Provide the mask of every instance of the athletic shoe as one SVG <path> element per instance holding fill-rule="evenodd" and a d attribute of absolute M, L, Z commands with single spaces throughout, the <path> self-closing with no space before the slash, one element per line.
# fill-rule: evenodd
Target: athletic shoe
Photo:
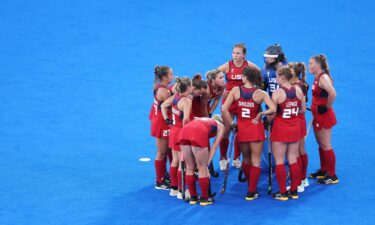
<path fill-rule="evenodd" d="M 178 195 L 178 188 L 176 187 L 171 187 L 170 194 L 170 196 L 174 197 Z"/>
<path fill-rule="evenodd" d="M 282 193 L 278 192 L 276 194 L 275 192 L 272 196 L 273 198 L 277 200 L 284 201 L 288 200 L 288 195 L 287 191 L 286 193 Z"/>
<path fill-rule="evenodd" d="M 317 179 L 324 178 L 327 174 L 327 172 L 323 171 L 321 171 L 320 169 L 315 172 L 316 173 L 311 173 L 309 176 L 309 177 L 314 179 L 317 178 Z"/>
<path fill-rule="evenodd" d="M 245 198 L 245 200 L 249 200 L 250 201 L 255 199 L 259 197 L 259 193 L 257 192 L 247 192 L 247 194 Z"/>
<path fill-rule="evenodd" d="M 305 186 L 303 187 L 308 187 L 309 186 L 309 182 L 307 178 L 301 181 L 302 184 L 301 185 Z"/>
<path fill-rule="evenodd" d="M 212 204 L 214 200 L 212 197 L 210 197 L 206 199 L 201 197 L 200 201 L 200 205 L 202 206 L 206 206 Z"/>
<path fill-rule="evenodd" d="M 221 171 L 225 171 L 227 166 L 228 161 L 226 160 L 228 159 L 223 159 L 221 160 L 220 161 L 220 169 Z"/>
<path fill-rule="evenodd" d="M 299 198 L 298 193 L 297 191 L 290 191 L 289 189 L 288 194 L 288 196 L 292 198 L 293 199 L 298 199 Z"/>
<path fill-rule="evenodd" d="M 158 182 L 156 182 L 155 187 L 155 189 L 162 190 L 170 190 L 170 185 L 164 181 L 160 183 Z"/>
<path fill-rule="evenodd" d="M 317 180 L 318 183 L 321 184 L 335 184 L 339 183 L 339 180 L 337 176 L 336 175 L 332 176 L 326 175 L 328 176 L 326 176 L 323 178 Z"/>
<path fill-rule="evenodd" d="M 241 164 L 242 164 L 240 159 L 235 159 L 234 161 L 233 159 L 232 166 L 235 167 L 236 169 L 240 169 L 241 168 Z"/>
<path fill-rule="evenodd" d="M 185 192 L 185 200 L 189 200 L 190 199 L 190 195 L 188 189 L 186 189 Z M 183 198 L 182 197 L 182 193 L 179 189 L 178 191 L 177 198 L 182 200 Z"/>
<path fill-rule="evenodd" d="M 301 185 L 299 185 L 297 189 L 298 193 L 304 192 L 305 189 L 302 183 Z M 287 190 L 289 191 L 290 190 L 290 186 L 287 186 Z"/>
<path fill-rule="evenodd" d="M 191 196 L 190 201 L 190 205 L 194 205 L 198 203 L 199 201 L 198 202 L 198 197 L 196 196 Z"/>

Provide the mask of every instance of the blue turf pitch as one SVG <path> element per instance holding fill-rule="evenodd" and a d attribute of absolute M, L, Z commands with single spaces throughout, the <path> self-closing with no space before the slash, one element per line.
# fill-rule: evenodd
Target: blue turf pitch
<path fill-rule="evenodd" d="M 372 96 L 374 60 L 375 21 L 373 1 L 238 1 L 234 4 L 227 1 L 188 1 L 181 3 L 174 1 L 22 1 L 1 0 L 0 6 L 0 224 L 190 224 L 197 222 L 204 224 L 242 224 L 246 223 L 269 224 L 374 224 L 374 165 L 374 124 L 375 102 Z M 208 207 L 190 206 L 168 196 L 167 192 L 157 191 L 153 188 L 154 176 L 153 162 L 139 162 L 139 157 L 155 157 L 154 139 L 150 137 L 148 113 L 152 99 L 153 68 L 156 64 L 172 66 L 176 75 L 189 75 L 215 68 L 230 59 L 232 44 L 244 41 L 248 47 L 248 59 L 262 67 L 262 54 L 267 45 L 281 43 L 289 61 L 307 61 L 312 54 L 325 53 L 328 58 L 338 95 L 334 106 L 339 123 L 333 130 L 333 144 L 337 158 L 337 172 L 341 183 L 335 186 L 320 186 L 311 181 L 311 185 L 300 197 L 299 201 L 275 202 L 266 195 L 267 181 L 266 174 L 262 174 L 259 186 L 261 198 L 252 202 L 245 201 L 246 184 L 237 182 L 237 171 L 231 171 L 227 194 L 216 197 L 216 203 Z M 311 132 L 307 140 L 307 150 L 309 154 L 309 173 L 318 167 L 317 145 Z M 213 189 L 218 190 L 222 181 L 221 177 L 213 180 Z M 309 84 L 314 79 L 308 74 Z"/>

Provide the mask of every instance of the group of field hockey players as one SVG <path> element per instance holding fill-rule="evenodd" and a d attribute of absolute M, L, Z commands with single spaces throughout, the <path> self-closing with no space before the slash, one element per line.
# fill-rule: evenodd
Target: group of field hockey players
<path fill-rule="evenodd" d="M 308 70 L 315 78 L 312 87 L 312 103 L 310 108 L 306 107 L 309 86 L 306 80 L 306 68 L 303 62 L 289 63 L 281 47 L 277 44 L 269 46 L 264 53 L 265 66 L 261 69 L 246 59 L 246 44 L 239 43 L 233 46 L 231 60 L 218 67 L 207 72 L 205 80 L 201 74 L 195 74 L 192 79 L 188 77 L 174 77 L 173 70 L 168 66 L 155 66 L 155 79 L 153 87 L 154 99 L 150 113 L 151 127 L 151 135 L 156 138 L 156 147 L 155 168 L 156 176 L 155 189 L 169 190 L 170 196 L 204 206 L 213 204 L 213 195 L 211 191 L 210 176 L 216 176 L 212 163 L 216 150 L 220 146 L 220 170 L 225 171 L 227 176 L 230 165 L 232 148 L 234 151 L 232 166 L 242 171 L 248 184 L 248 189 L 245 200 L 253 200 L 259 197 L 257 187 L 261 172 L 261 158 L 265 141 L 268 136 L 275 164 L 274 171 L 279 188 L 278 192 L 271 194 L 274 199 L 284 201 L 290 199 L 298 199 L 300 194 L 309 184 L 307 177 L 308 156 L 305 149 L 305 140 L 307 129 L 305 116 L 306 110 L 310 110 L 313 116 L 311 124 L 319 147 L 320 169 L 308 176 L 312 179 L 317 179 L 317 184 L 337 184 L 339 180 L 335 172 L 335 155 L 331 142 L 331 131 L 336 122 L 335 114 L 332 107 L 336 96 L 326 57 L 322 55 L 312 56 L 308 64 Z M 212 115 L 220 102 L 222 98 L 220 107 L 221 115 Z M 197 182 L 200 188 L 200 194 L 197 193 Z M 287 177 L 290 177 L 290 184 L 287 184 Z M 211 138 L 215 138 L 213 142 L 209 143 Z"/>

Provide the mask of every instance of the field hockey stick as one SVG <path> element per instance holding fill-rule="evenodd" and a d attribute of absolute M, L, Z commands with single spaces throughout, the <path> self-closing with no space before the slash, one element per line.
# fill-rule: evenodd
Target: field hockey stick
<path fill-rule="evenodd" d="M 185 202 L 185 174 L 186 172 L 184 159 L 182 150 L 180 153 L 181 157 L 180 156 L 181 162 L 180 161 L 181 165 L 181 188 L 182 194 L 182 198 Z"/>
<path fill-rule="evenodd" d="M 223 184 L 220 192 L 222 194 L 224 194 L 226 190 L 228 177 L 229 173 L 230 165 L 229 159 L 227 162 L 225 173 Z M 235 131 L 232 131 L 231 141 L 229 147 L 229 157 L 227 158 L 231 159 L 231 155 L 233 150 L 234 145 L 234 141 L 236 133 Z"/>
<path fill-rule="evenodd" d="M 209 172 L 211 176 L 216 178 L 217 177 L 219 176 L 219 173 L 215 171 L 213 163 L 213 161 L 212 159 L 208 167 Z M 209 150 L 210 153 L 210 143 L 208 148 Z"/>
<path fill-rule="evenodd" d="M 271 142 L 270 138 L 271 134 L 271 125 L 268 125 L 268 134 L 267 138 L 268 146 L 268 158 L 269 168 L 268 187 L 268 195 L 270 195 L 272 191 L 272 163 L 271 146 Z"/>
<path fill-rule="evenodd" d="M 306 133 L 305 140 L 306 140 L 309 132 L 311 128 L 313 121 L 313 119 L 311 119 L 308 125 L 307 132 Z"/>

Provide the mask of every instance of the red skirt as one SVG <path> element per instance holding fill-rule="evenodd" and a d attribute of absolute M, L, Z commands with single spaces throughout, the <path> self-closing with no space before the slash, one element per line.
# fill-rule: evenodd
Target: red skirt
<path fill-rule="evenodd" d="M 325 113 L 320 115 L 317 111 L 317 108 L 313 107 L 312 106 L 313 119 L 313 123 L 314 131 L 318 131 L 322 129 L 322 128 L 327 129 L 329 129 L 338 123 L 337 122 L 336 117 L 333 109 L 332 108 L 328 108 L 328 111 Z"/>
<path fill-rule="evenodd" d="M 190 122 L 186 125 L 180 130 L 178 139 L 178 143 L 181 144 L 186 145 L 190 145 L 195 147 L 208 148 L 209 146 L 209 134 L 207 129 L 203 124 Z"/>
<path fill-rule="evenodd" d="M 306 124 L 305 114 L 299 114 L 298 119 L 299 123 L 300 123 L 301 139 L 305 137 L 307 133 Z"/>
<path fill-rule="evenodd" d="M 239 121 L 238 126 L 238 130 L 237 137 L 239 142 L 246 142 L 263 141 L 266 139 L 265 134 L 265 132 L 263 124 L 260 120 L 258 124 L 254 124 L 250 121 L 243 122 Z"/>
<path fill-rule="evenodd" d="M 174 150 L 176 151 L 180 151 L 180 146 L 178 142 L 179 133 L 182 128 L 183 127 L 174 126 L 173 125 L 170 129 L 169 143 L 169 147 Z"/>
<path fill-rule="evenodd" d="M 166 139 L 169 138 L 170 134 L 170 126 L 167 125 L 162 115 L 161 114 L 159 115 L 154 115 L 151 120 L 151 136 L 158 138 L 162 138 Z"/>
<path fill-rule="evenodd" d="M 292 119 L 281 119 L 283 118 L 277 116 L 274 121 L 273 124 L 271 132 L 271 138 L 270 136 L 271 141 L 278 142 L 296 142 L 300 140 L 301 138 L 300 123 L 298 118 L 296 117 Z"/>

